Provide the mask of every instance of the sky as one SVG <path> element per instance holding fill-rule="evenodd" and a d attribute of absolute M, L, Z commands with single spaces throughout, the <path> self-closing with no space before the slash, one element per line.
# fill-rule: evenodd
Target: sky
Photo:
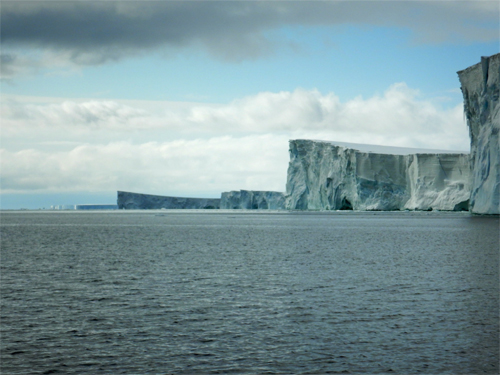
<path fill-rule="evenodd" d="M 469 152 L 469 139 L 457 72 L 479 62 L 481 57 L 500 52 L 500 3 L 496 1 L 186 1 L 1 1 L 0 205 L 1 209 L 48 208 L 53 205 L 115 203 L 117 190 L 150 194 L 191 197 L 219 197 L 221 192 L 240 189 L 285 191 L 289 139 L 310 139 Z"/>

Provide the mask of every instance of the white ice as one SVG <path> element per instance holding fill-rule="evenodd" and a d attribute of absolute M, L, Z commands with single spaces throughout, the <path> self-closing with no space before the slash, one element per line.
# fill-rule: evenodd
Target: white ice
<path fill-rule="evenodd" d="M 489 57 L 483 57 L 480 63 L 458 72 L 464 99 L 464 109 L 468 124 L 471 141 L 471 163 L 472 175 L 470 205 L 471 212 L 479 214 L 500 214 L 500 147 L 499 143 L 500 121 L 500 103 L 499 99 L 500 87 L 500 53 Z"/>
<path fill-rule="evenodd" d="M 285 197 L 283 192 L 267 191 L 238 190 L 238 191 L 223 192 L 221 195 L 220 209 L 263 209 L 280 210 L 285 208 Z"/>
<path fill-rule="evenodd" d="M 394 148 L 382 146 L 349 144 L 337 142 L 305 140 L 291 140 L 290 145 L 290 159 L 287 180 L 287 209 L 305 209 L 328 210 L 348 209 L 361 210 L 466 210 L 470 193 L 469 178 L 469 155 L 465 153 L 456 153 L 448 151 L 425 150 L 425 153 L 419 152 L 412 153 L 415 149 Z"/>

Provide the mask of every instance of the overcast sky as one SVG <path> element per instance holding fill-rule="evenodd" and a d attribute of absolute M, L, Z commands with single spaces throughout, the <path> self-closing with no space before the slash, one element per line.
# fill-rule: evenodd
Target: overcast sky
<path fill-rule="evenodd" d="M 1 208 L 36 208 L 59 204 L 115 203 L 117 190 L 174 196 L 219 197 L 221 191 L 245 189 L 285 191 L 289 139 L 305 138 L 410 147 L 469 151 L 469 142 L 457 72 L 479 62 L 481 57 L 499 53 L 499 1 L 202 1 L 1 1 Z"/>

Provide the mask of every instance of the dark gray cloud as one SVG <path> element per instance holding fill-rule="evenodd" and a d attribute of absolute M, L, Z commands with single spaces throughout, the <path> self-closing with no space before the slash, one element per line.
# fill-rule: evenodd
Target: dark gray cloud
<path fill-rule="evenodd" d="M 217 58 L 232 61 L 257 58 L 273 52 L 281 42 L 269 38 L 266 32 L 286 26 L 342 25 L 340 24 L 395 26 L 413 30 L 416 41 L 436 43 L 447 41 L 462 42 L 495 40 L 498 36 L 499 3 L 494 1 L 271 1 L 34 1 L 3 1 L 1 11 L 1 44 L 10 56 L 1 58 L 4 72 L 14 71 L 11 66 L 16 60 L 15 50 L 25 49 L 57 53 L 60 59 L 64 55 L 69 62 L 79 65 L 99 64 L 156 49 L 175 51 L 182 47 L 196 46 L 201 47 Z"/>
<path fill-rule="evenodd" d="M 228 58 L 230 54 L 223 52 L 224 48 L 243 59 L 264 53 L 267 42 L 259 36 L 260 32 L 276 25 L 276 13 L 263 3 L 211 2 L 176 2 L 55 2 L 51 2 L 15 3 L 6 2 L 2 7 L 1 22 L 1 41 L 4 46 L 14 46 L 69 51 L 71 59 L 78 63 L 85 63 L 90 55 L 96 56 L 89 63 L 99 63 L 133 53 L 160 47 L 171 47 L 176 48 L 200 43 L 216 54 L 220 53 Z"/>

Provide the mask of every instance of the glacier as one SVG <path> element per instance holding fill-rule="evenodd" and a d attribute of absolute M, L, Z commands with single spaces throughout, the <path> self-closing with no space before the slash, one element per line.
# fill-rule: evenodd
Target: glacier
<path fill-rule="evenodd" d="M 236 191 L 223 192 L 221 195 L 220 209 L 260 209 L 281 210 L 285 209 L 285 195 L 283 192 L 269 191 L 240 190 Z"/>
<path fill-rule="evenodd" d="M 489 57 L 482 57 L 481 62 L 458 72 L 462 92 L 464 100 L 464 111 L 469 129 L 471 144 L 471 153 L 470 157 L 471 169 L 471 181 L 470 212 L 477 214 L 500 214 L 500 151 L 499 147 L 500 111 L 499 95 L 500 85 L 500 53 Z"/>
<path fill-rule="evenodd" d="M 150 195 L 118 191 L 118 208 L 133 209 L 155 209 L 162 208 L 185 209 L 217 209 L 334 210 L 366 210 L 370 211 L 415 210 L 470 211 L 476 214 L 500 214 L 500 152 L 499 148 L 500 114 L 499 92 L 500 88 L 500 53 L 489 57 L 482 57 L 481 62 L 458 72 L 464 100 L 464 113 L 467 120 L 471 142 L 471 152 L 415 149 L 314 140 L 298 139 L 289 141 L 290 158 L 286 184 L 286 192 L 243 190 L 223 192 L 220 198 L 186 198 Z"/>
<path fill-rule="evenodd" d="M 364 145 L 299 139 L 289 141 L 290 158 L 287 176 L 285 208 L 292 210 L 378 210 L 382 211 L 399 210 L 435 210 L 458 211 L 467 210 L 470 193 L 470 176 L 469 157 L 468 153 L 433 150 L 425 150 L 369 145 Z"/>
<path fill-rule="evenodd" d="M 193 198 L 177 197 L 153 195 L 129 192 L 119 191 L 117 193 L 117 204 L 119 209 L 218 209 L 220 206 L 220 198 Z"/>

